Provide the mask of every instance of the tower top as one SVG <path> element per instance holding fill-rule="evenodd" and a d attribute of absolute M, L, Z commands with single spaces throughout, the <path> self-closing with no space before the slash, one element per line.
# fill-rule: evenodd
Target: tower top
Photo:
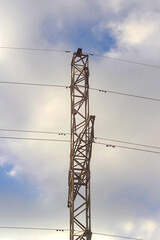
<path fill-rule="evenodd" d="M 77 53 L 78 56 L 82 55 L 82 49 L 80 48 L 78 48 Z"/>

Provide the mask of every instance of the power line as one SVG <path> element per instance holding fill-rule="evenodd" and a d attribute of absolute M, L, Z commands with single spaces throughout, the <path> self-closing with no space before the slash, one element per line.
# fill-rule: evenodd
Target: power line
<path fill-rule="evenodd" d="M 141 62 L 134 61 L 120 58 L 106 56 L 102 55 L 94 54 L 89 54 L 89 55 L 97 57 L 101 57 L 113 60 L 124 62 L 134 64 L 148 67 L 157 68 L 158 68 L 159 70 L 160 66 L 149 64 Z"/>
<path fill-rule="evenodd" d="M 92 234 L 98 235 L 111 237 L 120 238 L 134 240 L 144 240 L 142 239 L 130 237 L 121 236 L 117 235 L 108 234 L 98 233 L 94 233 Z"/>
<path fill-rule="evenodd" d="M 103 145 L 107 147 L 116 148 L 116 147 L 121 148 L 132 150 L 140 151 L 147 152 L 151 153 L 160 154 L 160 152 L 149 150 L 137 148 L 127 147 L 128 146 L 115 145 L 104 143 L 99 142 L 95 142 L 95 144 Z"/>
<path fill-rule="evenodd" d="M 51 228 L 35 227 L 25 227 L 9 226 L 0 226 L 0 229 L 8 229 L 23 230 L 33 230 L 52 231 L 64 232 L 68 232 L 70 230 L 68 229 L 63 229 Z M 95 233 L 93 232 L 94 235 L 98 235 L 109 236 L 117 238 L 129 239 L 134 240 L 144 240 L 142 239 L 137 238 L 122 236 L 109 234 L 101 233 Z"/>
<path fill-rule="evenodd" d="M 68 89 L 71 87 L 66 85 L 53 84 L 39 83 L 23 82 L 4 81 L 0 81 L 0 84 L 4 84 L 19 85 L 34 86 L 45 87 L 49 87 L 64 88 Z M 101 89 L 89 87 L 91 88 L 88 89 L 96 91 L 103 93 L 107 93 L 116 94 L 124 96 L 132 97 L 137 98 L 148 100 L 156 101 L 160 101 L 160 99 L 156 98 L 155 98 L 144 96 L 137 95 L 126 93 L 115 91 Z"/>
<path fill-rule="evenodd" d="M 160 101 L 160 99 L 156 98 L 154 98 L 143 96 L 131 94 L 120 92 L 108 90 L 99 89 L 97 88 L 89 88 L 89 89 L 97 91 L 104 93 L 108 93 L 121 95 L 131 97 L 144 99 L 149 100 L 156 101 Z"/>
<path fill-rule="evenodd" d="M 49 134 L 56 135 L 65 136 L 71 134 L 67 132 L 62 132 L 48 131 L 34 130 L 30 130 L 16 129 L 0 128 L 0 131 L 5 132 L 13 132 L 28 133 L 32 133 Z M 127 141 L 117 140 L 108 138 L 98 137 L 93 138 L 96 140 L 98 139 L 101 140 L 105 140 L 110 141 L 122 143 L 132 145 L 146 147 L 151 148 L 160 149 L 160 147 L 155 146 L 151 145 L 142 144 L 138 143 L 135 143 Z"/>
<path fill-rule="evenodd" d="M 72 53 L 75 51 L 69 50 L 55 49 L 40 48 L 34 48 L 20 47 L 14 47 L 0 46 L 0 49 L 16 50 L 18 50 L 31 51 L 35 51 L 50 52 L 57 52 L 61 53 L 59 52 L 66 53 Z"/>
<path fill-rule="evenodd" d="M 63 136 L 68 135 L 69 135 L 69 133 L 63 132 L 59 132 L 47 131 L 33 130 L 29 130 L 15 129 L 1 128 L 0 127 L 0 131 L 2 131 L 7 132 L 5 131 L 9 132 L 13 132 L 28 133 L 33 133 L 48 134 L 63 135 Z"/>
<path fill-rule="evenodd" d="M 50 231 L 59 231 L 63 232 L 66 231 L 70 231 L 68 229 L 64 229 L 50 228 L 36 227 L 25 227 L 11 226 L 0 226 L 0 229 L 9 229 L 24 230 L 35 230 Z"/>
<path fill-rule="evenodd" d="M 37 141 L 41 141 L 56 142 L 65 142 L 70 143 L 70 140 L 61 139 L 57 139 L 43 138 L 38 138 L 24 137 L 20 137 L 4 136 L 0 136 L 0 139 L 18 140 L 22 140 Z M 127 149 L 140 151 L 152 153 L 160 154 L 160 152 L 159 152 L 148 150 L 136 148 L 126 147 L 127 146 L 114 145 L 103 143 L 98 142 L 94 142 L 95 144 L 104 145 L 107 147 L 110 147 L 115 148 L 115 147 Z"/>
<path fill-rule="evenodd" d="M 13 50 L 17 50 L 30 51 L 34 51 L 49 52 L 66 53 L 72 53 L 76 51 L 71 50 L 54 49 L 40 48 L 34 48 L 16 47 L 0 46 L 0 49 Z M 128 63 L 133 64 L 139 65 L 147 67 L 158 68 L 159 70 L 160 66 L 158 66 L 150 64 L 134 61 L 120 58 L 106 56 L 93 53 L 89 53 L 90 56 L 96 57 L 100 57 L 109 59 L 119 61 Z"/>
<path fill-rule="evenodd" d="M 146 147 L 151 148 L 160 149 L 160 147 L 148 145 L 144 144 L 136 143 L 125 141 L 111 139 L 109 138 L 95 137 L 95 139 L 105 140 L 110 141 L 122 143 L 132 145 Z"/>
<path fill-rule="evenodd" d="M 38 83 L 24 82 L 19 82 L 5 81 L 0 81 L 0 84 L 7 84 L 18 85 L 22 85 L 35 86 L 46 87 L 50 87 L 65 88 L 69 88 L 69 86 L 56 84 L 50 84 L 42 83 Z"/>
<path fill-rule="evenodd" d="M 61 139 L 57 139 L 43 138 L 39 138 L 25 137 L 19 137 L 5 136 L 0 136 L 0 139 L 4 139 L 17 140 L 22 140 L 37 141 L 41 141 L 56 142 L 70 142 L 70 140 Z"/>

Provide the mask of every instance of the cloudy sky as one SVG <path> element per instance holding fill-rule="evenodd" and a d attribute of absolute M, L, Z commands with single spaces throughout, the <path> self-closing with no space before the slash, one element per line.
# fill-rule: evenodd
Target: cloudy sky
<path fill-rule="evenodd" d="M 86 53 L 93 53 L 115 58 L 120 58 L 160 66 L 160 2 L 148 0 L 83 0 L 79 2 L 72 0 L 63 1 L 39 0 L 0 0 L 0 47 L 21 47 L 71 50 L 75 51 L 80 47 Z M 92 231 L 97 232 L 141 238 L 147 240 L 158 240 L 160 235 L 160 178 L 160 163 L 159 154 L 131 150 L 119 148 L 109 148 L 94 144 L 91 165 Z M 15 226 L 57 228 L 69 229 L 69 212 L 67 208 L 68 175 L 69 161 L 69 144 L 61 142 L 29 141 L 0 139 L 0 226 Z M 70 96 L 69 89 L 62 88 L 38 87 L 18 85 L 0 84 L 0 129 L 19 129 L 62 132 L 70 132 Z M 159 102 L 94 91 L 90 91 L 90 114 L 96 115 L 95 128 L 95 136 L 150 145 L 160 147 L 160 130 L 159 125 L 160 119 Z M 70 65 L 73 54 L 49 52 L 10 50 L 0 48 L 0 81 L 10 81 L 70 85 Z M 156 98 L 160 96 L 160 69 L 103 58 L 90 56 L 90 86 L 97 88 Z M 0 240 L 38 240 L 69 239 L 68 232 L 26 231 L 0 229 Z M 63 139 L 68 139 L 68 136 L 30 133 L 20 133 L 0 131 L 0 136 L 8 136 Z M 93 235 L 92 240 L 112 240 L 116 238 Z M 160 151 L 155 149 L 140 147 L 147 150 Z"/>

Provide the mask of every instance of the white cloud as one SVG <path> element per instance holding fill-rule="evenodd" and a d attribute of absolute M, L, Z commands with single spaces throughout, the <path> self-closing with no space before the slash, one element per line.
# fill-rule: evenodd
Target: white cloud
<path fill-rule="evenodd" d="M 7 172 L 7 175 L 13 177 L 17 176 L 16 175 L 16 172 L 13 168 L 11 171 Z"/>
<path fill-rule="evenodd" d="M 134 225 L 133 222 L 127 222 L 123 223 L 122 227 L 127 234 L 131 233 L 134 229 Z"/>
<path fill-rule="evenodd" d="M 155 22 L 142 20 L 138 21 L 135 18 L 134 20 L 126 21 L 118 26 L 116 31 L 118 32 L 120 40 L 121 41 L 127 44 L 142 44 L 146 41 L 158 30 L 157 25 Z M 113 28 L 116 28 L 116 26 L 113 26 Z"/>
<path fill-rule="evenodd" d="M 150 235 L 153 234 L 153 233 L 157 227 L 157 223 L 156 225 L 155 221 L 151 220 L 144 220 L 144 221 L 141 225 L 141 227 L 143 231 L 147 231 Z"/>

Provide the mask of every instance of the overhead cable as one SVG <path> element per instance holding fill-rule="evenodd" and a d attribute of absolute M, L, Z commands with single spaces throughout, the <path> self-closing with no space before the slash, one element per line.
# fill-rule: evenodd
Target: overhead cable
<path fill-rule="evenodd" d="M 93 54 L 89 54 L 89 55 L 97 57 L 101 57 L 113 60 L 124 62 L 134 64 L 143 66 L 147 67 L 158 68 L 159 70 L 160 66 L 149 64 L 141 62 L 134 61 L 120 58 L 112 57 L 104 55 Z"/>
<path fill-rule="evenodd" d="M 0 81 L 0 84 L 4 84 L 19 85 L 24 85 L 33 86 L 48 87 L 64 88 L 69 88 L 69 86 L 56 84 L 51 84 L 47 83 L 49 84 L 43 83 L 39 83 L 25 82 L 20 82 L 6 81 Z"/>
<path fill-rule="evenodd" d="M 55 139 L 45 138 L 41 138 L 25 137 L 21 137 L 5 136 L 0 136 L 0 139 L 16 140 L 23 140 L 36 141 L 40 141 L 55 142 L 65 142 L 70 143 L 70 140 L 60 139 Z M 104 145 L 107 147 L 110 147 L 115 148 L 115 147 L 127 149 L 140 151 L 152 153 L 160 154 L 160 152 L 158 152 L 150 150 L 141 149 L 137 148 L 133 148 L 124 146 L 116 145 L 109 144 L 98 142 L 94 142 L 95 144 Z"/>
<path fill-rule="evenodd" d="M 71 133 L 66 132 L 62 132 L 48 131 L 36 130 L 32 130 L 16 129 L 4 128 L 0 128 L 0 131 L 5 132 L 13 132 L 28 133 L 49 134 L 63 136 L 69 135 Z M 123 143 L 128 145 L 132 145 L 145 147 L 150 148 L 160 149 L 160 147 L 156 146 L 143 144 L 139 143 L 135 143 L 127 141 L 117 140 L 108 138 L 98 137 L 97 136 L 93 139 L 98 140 L 96 139 L 109 141 Z M 105 146 L 105 143 L 104 144 Z"/>
<path fill-rule="evenodd" d="M 51 228 L 35 227 L 26 227 L 10 226 L 0 226 L 0 229 L 8 229 L 23 230 L 33 230 L 48 231 L 52 231 L 63 232 L 67 232 L 70 230 L 68 229 L 63 229 L 55 228 Z M 109 234 L 101 233 L 95 233 L 93 232 L 94 235 L 98 235 L 109 236 L 117 238 L 129 239 L 134 240 L 144 240 L 142 239 L 137 238 L 122 236 Z"/>
<path fill-rule="evenodd" d="M 57 52 L 61 53 L 59 52 L 66 53 L 72 53 L 75 51 L 69 50 L 56 49 L 42 48 L 35 48 L 21 47 L 12 47 L 4 46 L 0 46 L 0 49 L 16 50 L 31 51 L 35 51 L 50 52 Z"/>
<path fill-rule="evenodd" d="M 56 142 L 70 142 L 70 140 L 61 139 L 57 139 L 43 138 L 39 138 L 25 137 L 20 137 L 6 136 L 0 136 L 0 139 L 4 139 L 17 140 L 22 140 L 37 141 L 41 141 Z"/>
<path fill-rule="evenodd" d="M 96 137 L 94 138 L 97 139 L 110 141 L 122 143 L 132 145 L 146 147 L 151 148 L 160 149 L 160 147 L 148 145 L 144 144 L 136 143 L 125 141 L 117 140 L 108 138 Z"/>
<path fill-rule="evenodd" d="M 38 48 L 22 47 L 14 47 L 4 46 L 0 46 L 0 49 L 13 50 L 31 51 L 35 51 L 48 52 L 67 53 L 73 53 L 76 51 L 70 50 L 55 49 L 43 48 Z M 150 64 L 134 61 L 120 58 L 112 57 L 104 55 L 101 55 L 93 53 L 88 53 L 88 55 L 95 57 L 100 57 L 113 60 L 124 62 L 128 63 L 133 64 L 139 65 L 147 67 L 158 68 L 159 70 L 160 66 L 158 66 Z"/>
<path fill-rule="evenodd" d="M 90 87 L 89 89 L 97 91 L 104 93 L 108 93 L 121 95 L 131 97 L 144 99 L 149 100 L 156 101 L 160 101 L 160 99 L 156 98 L 149 97 L 137 95 L 126 93 L 114 91 L 108 90 L 106 90 L 95 88 Z"/>
<path fill-rule="evenodd" d="M 69 133 L 63 132 L 48 131 L 33 130 L 29 130 L 17 129 L 12 129 L 4 128 L 0 128 L 0 131 L 9 132 L 13 132 L 28 133 L 33 133 L 48 134 L 52 134 L 61 135 L 66 136 L 64 135 L 69 135 Z"/>
<path fill-rule="evenodd" d="M 57 84 L 53 84 L 39 83 L 25 82 L 21 82 L 5 81 L 0 81 L 0 84 L 4 84 L 19 85 L 34 86 L 45 87 L 49 87 L 64 88 L 69 89 L 70 87 L 71 86 Z M 160 101 L 160 99 L 159 98 L 155 98 L 151 97 L 143 96 L 132 94 L 120 92 L 116 91 L 100 89 L 91 87 L 89 87 L 90 90 L 99 91 L 97 92 L 106 93 L 115 94 L 131 97 L 143 99 L 148 100 L 156 101 Z"/>
<path fill-rule="evenodd" d="M 124 239 L 137 240 L 144 240 L 142 239 L 130 237 L 127 237 L 123 236 L 110 234 L 98 233 L 93 233 L 94 235 L 98 235 L 111 237 Z"/>
<path fill-rule="evenodd" d="M 149 150 L 138 148 L 129 147 L 120 145 L 115 145 L 107 143 L 97 142 L 94 143 L 96 144 L 103 145 L 109 148 L 117 148 L 115 147 L 120 148 L 122 148 L 132 150 L 140 151 L 147 152 L 151 153 L 160 154 L 160 152 Z"/>

